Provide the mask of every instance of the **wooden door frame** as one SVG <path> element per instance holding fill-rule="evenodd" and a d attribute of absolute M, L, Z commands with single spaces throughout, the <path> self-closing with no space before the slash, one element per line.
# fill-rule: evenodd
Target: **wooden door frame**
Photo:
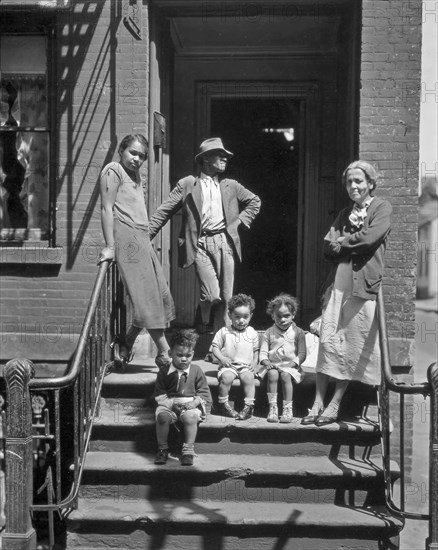
<path fill-rule="evenodd" d="M 153 213 L 162 203 L 170 193 L 170 164 L 169 153 L 170 131 L 169 120 L 171 112 L 171 102 L 169 84 L 163 76 L 163 70 L 168 70 L 170 63 L 169 54 L 170 33 L 166 36 L 163 30 L 164 21 L 159 13 L 151 13 L 149 20 L 149 122 L 148 139 L 149 143 L 148 160 L 148 181 L 147 198 L 148 212 Z M 153 246 L 160 260 L 166 279 L 170 280 L 170 224 L 167 224 L 154 239 Z M 165 124 L 164 144 L 157 145 L 157 138 L 155 124 L 156 115 L 160 115 Z"/>
<path fill-rule="evenodd" d="M 195 129 L 197 144 L 210 135 L 211 122 L 210 117 L 212 100 L 218 98 L 222 99 L 269 98 L 279 99 L 284 98 L 300 101 L 300 134 L 298 138 L 305 146 L 300 148 L 298 199 L 298 209 L 299 215 L 297 241 L 297 264 L 296 268 L 297 286 L 296 292 L 300 299 L 303 310 L 315 308 L 315 288 L 305 284 L 306 281 L 315 281 L 316 262 L 306 256 L 305 251 L 317 237 L 317 225 L 312 222 L 312 202 L 318 194 L 319 168 L 320 89 L 318 83 L 303 81 L 264 81 L 233 80 L 229 81 L 198 81 L 195 86 L 196 94 L 195 103 L 197 107 Z"/>

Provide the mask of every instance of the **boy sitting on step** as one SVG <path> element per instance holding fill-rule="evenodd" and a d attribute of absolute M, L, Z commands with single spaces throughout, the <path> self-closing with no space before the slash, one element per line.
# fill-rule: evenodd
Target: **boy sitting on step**
<path fill-rule="evenodd" d="M 155 460 L 155 464 L 166 464 L 169 452 L 168 439 L 170 425 L 179 422 L 183 425 L 184 441 L 181 459 L 181 464 L 185 466 L 193 466 L 194 454 L 194 445 L 197 433 L 198 424 L 206 418 L 206 404 L 211 402 L 211 395 L 204 372 L 197 364 L 191 364 L 198 335 L 193 329 L 182 329 L 175 332 L 171 337 L 169 355 L 172 360 L 171 365 L 160 370 L 157 377 L 153 396 L 158 405 L 156 411 L 156 433 L 158 445 L 158 450 Z"/>
<path fill-rule="evenodd" d="M 228 301 L 228 312 L 231 322 L 231 326 L 222 328 L 215 334 L 212 344 L 212 353 L 219 363 L 218 377 L 219 381 L 218 396 L 219 410 L 224 416 L 234 418 L 238 420 L 246 420 L 252 417 L 255 397 L 255 387 L 254 368 L 258 363 L 259 340 L 258 334 L 249 324 L 255 307 L 255 303 L 252 297 L 244 294 L 237 294 Z M 239 378 L 244 392 L 244 407 L 240 414 L 233 409 L 228 401 L 230 388 L 235 378 Z"/>

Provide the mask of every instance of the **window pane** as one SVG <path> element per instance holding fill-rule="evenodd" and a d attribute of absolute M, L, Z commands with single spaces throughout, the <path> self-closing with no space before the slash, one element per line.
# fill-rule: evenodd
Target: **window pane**
<path fill-rule="evenodd" d="M 34 74 L 45 74 L 46 70 L 46 36 L 16 35 L 6 35 L 0 37 L 0 63 L 2 71 L 9 73 Z"/>
<path fill-rule="evenodd" d="M 48 238 L 49 223 L 49 142 L 47 109 L 46 68 L 46 38 L 39 36 L 3 36 L 0 41 L 1 99 L 0 112 L 0 239 L 17 240 L 27 239 L 36 240 Z M 33 129 L 44 130 L 38 132 Z"/>
<path fill-rule="evenodd" d="M 2 169 L 0 173 L 1 192 L 0 205 L 0 239 L 5 240 L 20 240 L 25 239 L 38 240 L 48 238 L 49 222 L 49 139 L 48 133 L 22 132 L 10 132 L 1 134 L 1 140 L 3 147 L 3 156 Z"/>
<path fill-rule="evenodd" d="M 30 127 L 46 127 L 48 122 L 47 119 L 47 104 L 46 81 L 45 75 L 40 76 L 36 75 L 21 75 L 1 72 L 2 91 L 0 120 L 2 126 L 15 125 Z M 15 96 L 15 100 L 11 108 L 11 114 L 13 118 L 8 121 L 9 115 L 9 104 Z"/>

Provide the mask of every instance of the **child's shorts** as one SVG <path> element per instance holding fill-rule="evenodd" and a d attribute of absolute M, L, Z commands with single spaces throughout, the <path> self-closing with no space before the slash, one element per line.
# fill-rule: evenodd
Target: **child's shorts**
<path fill-rule="evenodd" d="M 171 418 L 172 423 L 176 423 L 183 418 L 184 414 L 189 411 L 183 410 L 179 416 L 174 411 L 163 405 L 159 405 L 156 409 L 155 414 L 156 419 L 160 413 L 164 413 L 168 414 Z M 199 423 L 203 420 L 203 412 L 198 408 L 189 410 L 197 414 Z"/>
<path fill-rule="evenodd" d="M 239 364 L 235 363 L 237 364 L 232 364 L 232 366 L 230 367 L 220 367 L 218 371 L 218 377 L 219 381 L 220 379 L 225 372 L 232 372 L 235 376 L 236 378 L 240 378 L 240 375 L 246 372 L 250 371 L 250 369 L 248 366 Z"/>

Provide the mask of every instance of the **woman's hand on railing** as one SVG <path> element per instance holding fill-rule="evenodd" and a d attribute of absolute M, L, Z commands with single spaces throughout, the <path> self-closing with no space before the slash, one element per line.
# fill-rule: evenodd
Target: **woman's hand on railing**
<path fill-rule="evenodd" d="M 113 246 L 108 246 L 104 248 L 103 248 L 99 256 L 97 264 L 99 265 L 101 263 L 105 261 L 110 261 L 114 260 L 115 255 L 115 251 Z"/>

